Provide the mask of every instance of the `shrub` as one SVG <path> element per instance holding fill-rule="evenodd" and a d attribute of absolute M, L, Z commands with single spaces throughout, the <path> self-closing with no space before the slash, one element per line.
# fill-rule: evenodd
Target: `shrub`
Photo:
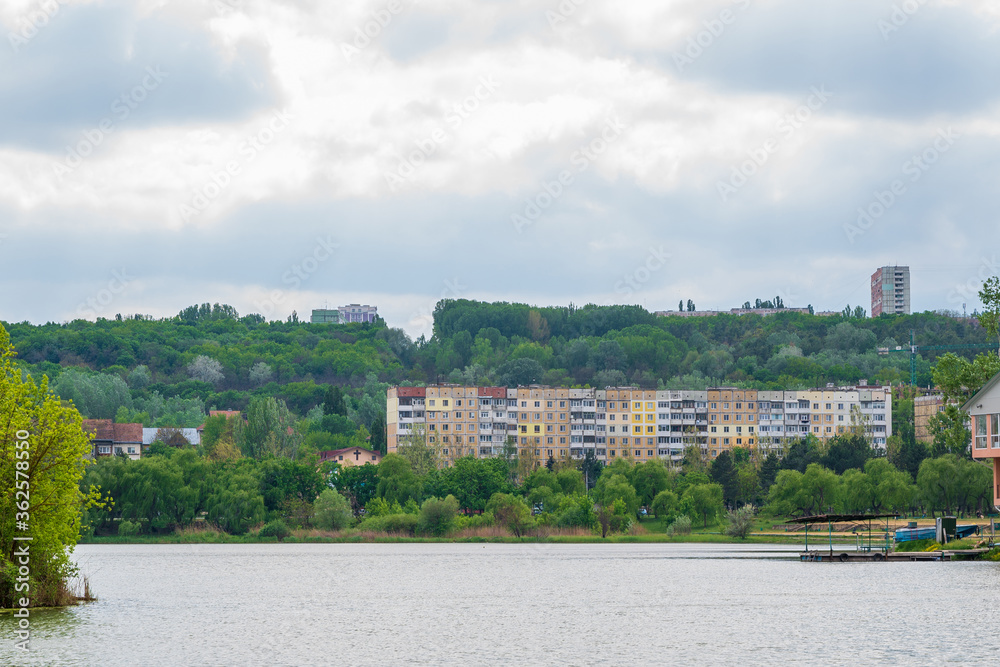
<path fill-rule="evenodd" d="M 558 518 L 556 522 L 557 526 L 563 528 L 581 527 L 589 529 L 596 525 L 597 519 L 593 507 L 593 503 L 588 497 L 581 494 L 567 496 L 560 505 Z"/>
<path fill-rule="evenodd" d="M 399 514 L 403 513 L 403 508 L 394 500 L 391 504 L 381 497 L 373 497 L 365 506 L 365 517 L 372 517 L 385 516 L 393 514 Z"/>
<path fill-rule="evenodd" d="M 357 530 L 362 531 L 389 533 L 399 533 L 414 536 L 417 527 L 418 519 L 417 515 L 407 514 L 392 514 L 367 518 L 357 526 Z"/>
<path fill-rule="evenodd" d="M 121 537 L 131 537 L 137 535 L 140 530 L 140 523 L 124 520 L 119 523 L 118 530 L 118 535 Z"/>
<path fill-rule="evenodd" d="M 332 489 L 325 489 L 313 503 L 313 525 L 323 530 L 341 530 L 349 526 L 353 518 L 353 514 L 350 503 L 343 495 Z"/>
<path fill-rule="evenodd" d="M 692 527 L 691 519 L 687 515 L 676 518 L 667 528 L 665 533 L 670 536 L 679 535 L 686 535 L 691 533 Z"/>
<path fill-rule="evenodd" d="M 265 524 L 258 533 L 259 537 L 274 537 L 281 541 L 290 535 L 291 533 L 289 529 L 283 520 L 278 519 Z"/>
<path fill-rule="evenodd" d="M 510 494 L 496 493 L 491 497 L 486 509 L 494 514 L 497 524 L 506 528 L 517 538 L 522 537 L 534 524 L 530 509 L 521 497 Z"/>
<path fill-rule="evenodd" d="M 418 517 L 418 531 L 424 534 L 438 537 L 446 535 L 453 527 L 459 507 L 458 500 L 454 496 L 450 495 L 443 499 L 431 498 L 425 501 L 421 507 Z"/>
<path fill-rule="evenodd" d="M 495 523 L 494 517 L 491 512 L 487 511 L 477 515 L 461 515 L 456 518 L 455 529 L 459 530 L 492 527 Z"/>
<path fill-rule="evenodd" d="M 741 539 L 747 539 L 754 527 L 755 508 L 751 505 L 747 505 L 739 509 L 730 511 L 727 514 L 728 525 L 724 531 L 727 535 Z"/>

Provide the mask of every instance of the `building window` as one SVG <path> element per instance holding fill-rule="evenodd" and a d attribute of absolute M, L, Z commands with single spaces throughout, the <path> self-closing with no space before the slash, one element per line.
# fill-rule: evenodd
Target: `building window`
<path fill-rule="evenodd" d="M 975 419 L 976 424 L 975 447 L 978 449 L 987 448 L 987 415 L 977 415 Z"/>
<path fill-rule="evenodd" d="M 991 444 L 992 448 L 1000 448 L 1000 429 L 997 427 L 1000 426 L 1000 415 L 994 414 L 990 416 L 991 426 Z"/>

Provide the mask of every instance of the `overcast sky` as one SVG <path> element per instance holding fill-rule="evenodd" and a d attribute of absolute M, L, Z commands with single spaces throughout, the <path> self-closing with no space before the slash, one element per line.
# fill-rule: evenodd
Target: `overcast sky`
<path fill-rule="evenodd" d="M 1000 176 L 1000 7 L 994 0 L 551 0 L 134 0 L 130 2 L 3 0 L 0 11 L 0 320 L 41 322 L 135 313 L 168 316 L 195 302 L 221 302 L 274 319 L 349 303 L 373 303 L 390 325 L 428 334 L 433 303 L 445 296 L 547 305 L 637 303 L 651 310 L 675 309 L 680 299 L 720 310 L 780 294 L 786 305 L 838 310 L 846 305 L 870 307 L 869 276 L 884 263 L 911 266 L 914 310 L 976 308 L 979 283 L 998 269 L 997 183 Z"/>

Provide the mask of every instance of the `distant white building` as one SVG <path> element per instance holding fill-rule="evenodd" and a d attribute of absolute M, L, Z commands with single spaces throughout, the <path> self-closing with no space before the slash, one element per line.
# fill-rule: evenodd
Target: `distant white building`
<path fill-rule="evenodd" d="M 338 324 L 375 322 L 378 318 L 377 306 L 364 305 L 358 304 L 350 304 L 334 310 L 328 309 L 317 309 L 312 311 L 311 323 L 336 323 Z"/>

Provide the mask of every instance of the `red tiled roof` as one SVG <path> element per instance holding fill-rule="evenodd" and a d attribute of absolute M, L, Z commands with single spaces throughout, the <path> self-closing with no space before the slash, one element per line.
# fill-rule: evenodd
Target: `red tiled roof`
<path fill-rule="evenodd" d="M 83 422 L 83 429 L 93 435 L 95 440 L 114 440 L 114 425 L 111 419 L 96 419 L 98 420 L 85 419 Z"/>
<path fill-rule="evenodd" d="M 426 397 L 426 387 L 397 387 L 397 397 Z"/>
<path fill-rule="evenodd" d="M 114 424 L 114 442 L 135 443 L 141 444 L 143 439 L 143 425 L 140 423 L 123 423 L 121 424 Z"/>
<path fill-rule="evenodd" d="M 96 420 L 83 420 L 83 429 L 93 435 L 95 440 L 110 441 L 117 443 L 141 443 L 143 425 L 139 423 L 125 424 L 117 424 L 109 419 L 98 419 Z"/>

